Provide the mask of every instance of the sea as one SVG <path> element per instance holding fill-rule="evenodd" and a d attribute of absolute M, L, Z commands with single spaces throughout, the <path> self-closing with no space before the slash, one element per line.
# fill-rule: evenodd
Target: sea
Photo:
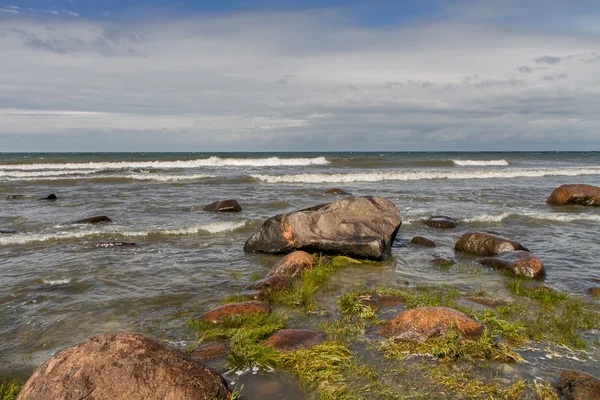
<path fill-rule="evenodd" d="M 453 244 L 465 232 L 481 230 L 500 234 L 520 242 L 542 260 L 547 271 L 543 284 L 556 290 L 589 299 L 588 290 L 600 276 L 600 207 L 569 206 L 553 207 L 544 202 L 553 190 L 562 184 L 579 183 L 600 186 L 600 152 L 397 152 L 263 153 L 0 153 L 0 229 L 10 232 L 0 235 L 0 377 L 27 378 L 34 369 L 59 351 L 94 335 L 114 331 L 135 331 L 155 336 L 183 350 L 194 344 L 195 334 L 186 327 L 186 321 L 220 304 L 226 297 L 243 292 L 253 277 L 262 275 L 278 260 L 279 256 L 244 253 L 243 245 L 268 217 L 333 201 L 336 197 L 325 192 L 337 187 L 358 196 L 384 196 L 399 208 L 403 222 L 388 260 L 377 267 L 347 274 L 342 269 L 335 282 L 348 287 L 410 284 L 443 285 L 466 289 L 502 287 L 505 275 L 468 260 L 456 267 L 441 270 L 428 263 L 435 256 L 454 257 Z M 547 378 L 556 377 L 556 371 L 568 366 L 600 375 L 597 364 L 570 358 L 550 362 L 543 353 L 529 359 L 530 374 Z M 237 199 L 243 210 L 238 213 L 203 212 L 203 206 L 224 199 Z M 456 230 L 426 228 L 421 221 L 433 215 L 446 215 L 458 221 Z M 106 214 L 113 222 L 105 224 L 71 224 L 73 220 Z M 293 378 L 278 378 L 288 398 L 305 398 L 299 389 L 294 397 Z M 437 242 L 435 249 L 410 245 L 410 239 L 418 234 Z M 95 243 L 110 241 L 136 242 L 137 247 L 95 248 Z M 252 398 L 252 372 L 246 380 L 247 398 Z M 52 194 L 58 196 L 56 201 L 38 200 Z"/>

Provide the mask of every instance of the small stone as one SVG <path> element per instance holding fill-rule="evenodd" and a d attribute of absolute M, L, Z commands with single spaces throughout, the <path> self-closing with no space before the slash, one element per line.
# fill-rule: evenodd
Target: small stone
<path fill-rule="evenodd" d="M 228 200 L 216 201 L 208 205 L 203 208 L 204 211 L 215 212 L 238 212 L 243 211 L 237 200 L 233 199 Z"/>
<path fill-rule="evenodd" d="M 211 341 L 207 343 L 202 344 L 192 351 L 191 356 L 200 360 L 201 361 L 205 361 L 210 360 L 216 358 L 224 357 L 230 352 L 230 347 L 229 340 L 217 340 L 215 341 Z"/>
<path fill-rule="evenodd" d="M 420 245 L 428 247 L 436 247 L 435 243 L 432 241 L 428 239 L 421 236 L 416 236 L 411 239 L 411 243 L 413 244 Z"/>
<path fill-rule="evenodd" d="M 423 224 L 428 227 L 442 229 L 452 229 L 456 227 L 457 223 L 453 220 L 448 217 L 442 216 L 435 216 L 423 221 Z"/>
<path fill-rule="evenodd" d="M 253 300 L 244 302 L 227 304 L 202 314 L 198 317 L 198 321 L 208 323 L 217 324 L 239 316 L 245 316 L 265 314 L 263 315 L 269 314 L 269 307 L 265 302 Z"/>
<path fill-rule="evenodd" d="M 326 335 L 324 332 L 311 330 L 289 329 L 284 329 L 277 332 L 262 343 L 273 348 L 278 351 L 291 351 L 314 346 L 321 343 L 326 339 Z"/>
<path fill-rule="evenodd" d="M 282 258 L 268 273 L 269 276 L 276 275 L 292 277 L 299 277 L 305 272 L 315 267 L 316 265 L 316 260 L 311 254 L 299 250 L 291 253 Z"/>
<path fill-rule="evenodd" d="M 580 371 L 571 370 L 567 370 L 562 372 L 557 386 L 559 394 L 563 396 L 565 400 L 589 400 L 600 399 L 600 381 L 597 379 Z"/>
<path fill-rule="evenodd" d="M 512 251 L 504 252 L 495 257 L 482 259 L 481 264 L 497 269 L 506 270 L 512 272 L 514 275 L 527 277 L 537 279 L 544 277 L 545 273 L 544 267 L 542 261 L 528 251 L 518 250 L 516 251 Z"/>

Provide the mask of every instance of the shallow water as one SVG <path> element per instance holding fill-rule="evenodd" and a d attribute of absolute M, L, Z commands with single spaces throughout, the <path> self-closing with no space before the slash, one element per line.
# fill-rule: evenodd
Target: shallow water
<path fill-rule="evenodd" d="M 584 183 L 600 186 L 600 153 L 396 153 L 158 154 L 0 154 L 0 229 L 17 230 L 18 234 L 0 234 L 0 338 L 0 375 L 27 377 L 34 368 L 61 349 L 96 334 L 118 330 L 131 330 L 151 334 L 183 348 L 194 341 L 193 333 L 184 328 L 184 321 L 218 304 L 225 296 L 242 292 L 253 274 L 265 272 L 279 257 L 243 253 L 243 242 L 270 216 L 331 201 L 323 192 L 337 186 L 354 194 L 384 196 L 396 203 L 404 220 L 392 251 L 392 258 L 379 266 L 339 272 L 323 300 L 334 316 L 337 296 L 345 291 L 367 287 L 427 284 L 446 284 L 469 290 L 480 288 L 502 295 L 504 275 L 480 266 L 475 258 L 457 257 L 459 265 L 441 270 L 427 263 L 435 255 L 455 256 L 451 247 L 462 233 L 473 230 L 495 231 L 521 242 L 544 261 L 547 273 L 543 284 L 580 297 L 600 278 L 598 266 L 600 207 L 549 207 L 544 202 L 554 188 L 565 183 Z M 530 365 L 518 374 L 556 379 L 556 371 L 569 366 L 600 376 L 596 348 L 588 360 L 548 359 L 546 353 L 532 350 Z M 237 198 L 244 210 L 239 214 L 204 213 L 201 206 L 224 198 Z M 428 229 L 419 221 L 435 213 L 457 218 L 460 227 L 452 231 Z M 93 215 L 108 215 L 114 223 L 98 225 L 73 225 L 68 222 Z M 136 241 L 138 248 L 92 248 L 99 241 Z M 420 248 L 407 243 L 417 234 L 436 241 L 436 248 Z M 58 195 L 58 201 L 37 201 L 51 193 Z M 262 379 L 250 373 L 247 388 Z M 287 377 L 269 385 L 291 385 Z M 7 200 L 5 196 L 21 194 L 26 198 Z"/>

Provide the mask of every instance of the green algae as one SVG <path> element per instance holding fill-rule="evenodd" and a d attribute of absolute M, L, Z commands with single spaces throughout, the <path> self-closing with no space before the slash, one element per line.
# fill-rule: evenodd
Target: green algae
<path fill-rule="evenodd" d="M 19 381 L 14 379 L 10 380 L 4 381 L 0 383 L 0 400 L 14 400 L 20 391 L 22 387 L 22 383 Z"/>

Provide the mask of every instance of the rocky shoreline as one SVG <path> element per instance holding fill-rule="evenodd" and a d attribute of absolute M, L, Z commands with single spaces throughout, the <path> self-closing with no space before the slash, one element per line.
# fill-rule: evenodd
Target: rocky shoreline
<path fill-rule="evenodd" d="M 577 400 L 600 398 L 600 383 L 595 378 L 576 371 L 565 371 L 552 382 L 520 380 L 510 385 L 502 385 L 452 371 L 451 365 L 474 365 L 481 361 L 511 364 L 523 361 L 518 350 L 532 343 L 554 343 L 575 349 L 587 346 L 580 333 L 599 328 L 598 305 L 548 290 L 538 283 L 546 273 L 542 262 L 519 242 L 491 232 L 465 232 L 456 242 L 453 249 L 457 254 L 476 258 L 482 266 L 500 270 L 507 274 L 509 295 L 500 299 L 460 292 L 450 288 L 406 288 L 403 292 L 386 288 L 368 288 L 366 292 L 346 293 L 337 299 L 339 319 L 314 330 L 293 325 L 294 317 L 309 319 L 320 306 L 314 296 L 337 272 L 359 266 L 367 268 L 387 259 L 402 223 L 399 211 L 391 201 L 378 197 L 353 197 L 337 188 L 333 194 L 345 196 L 329 203 L 270 218 L 245 242 L 244 251 L 284 255 L 261 280 L 248 285 L 248 292 L 198 316 L 189 324 L 198 334 L 198 346 L 187 355 L 145 336 L 131 333 L 107 334 L 95 337 L 63 351 L 39 367 L 25 385 L 16 399 L 89 398 L 239 399 L 240 392 L 234 391 L 224 378 L 201 363 L 213 359 L 224 359 L 231 368 L 257 367 L 288 371 L 296 374 L 302 385 L 319 398 L 404 398 L 400 389 L 410 387 L 408 381 L 401 384 L 390 383 L 387 375 L 416 364 L 415 358 L 424 359 L 418 366 L 430 368 L 421 378 L 430 385 L 414 390 L 425 398 L 435 398 L 436 390 L 452 398 L 522 398 L 541 399 L 560 398 Z M 566 185 L 555 190 L 547 201 L 550 205 L 575 204 L 590 206 L 600 205 L 600 189 L 583 185 Z M 368 353 L 381 362 L 388 360 L 393 367 L 375 373 L 370 365 L 354 356 L 357 342 L 371 348 Z M 422 222 L 427 229 L 457 229 L 457 223 L 448 216 L 433 216 Z M 204 209 L 211 212 L 242 211 L 236 200 L 212 203 Z M 552 322 L 569 324 L 546 332 L 537 330 L 544 324 L 538 317 L 556 315 Z M 110 217 L 100 216 L 76 220 L 71 223 L 111 223 Z M 101 242 L 93 247 L 136 246 L 131 242 Z M 422 237 L 411 242 L 416 246 L 435 246 L 434 242 Z M 448 382 L 440 381 L 438 373 L 448 376 Z M 455 261 L 438 258 L 440 265 Z"/>

